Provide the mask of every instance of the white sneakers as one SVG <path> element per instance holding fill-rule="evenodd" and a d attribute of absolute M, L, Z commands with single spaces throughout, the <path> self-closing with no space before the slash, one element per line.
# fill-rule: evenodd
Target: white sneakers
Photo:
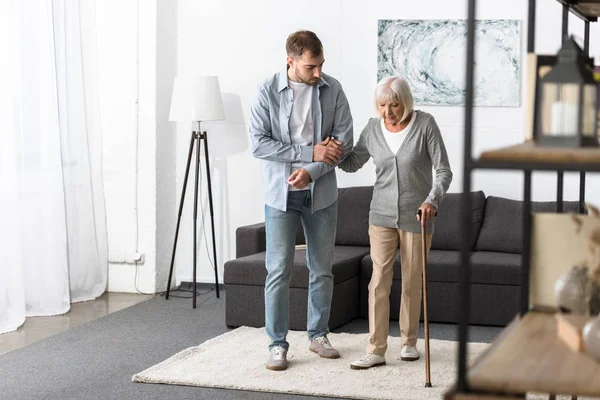
<path fill-rule="evenodd" d="M 286 370 L 288 366 L 287 357 L 287 350 L 280 346 L 275 346 L 269 350 L 269 357 L 266 366 L 267 369 L 274 371 L 281 371 Z"/>
<path fill-rule="evenodd" d="M 373 367 L 384 365 L 386 364 L 385 357 L 369 353 L 358 360 L 351 363 L 351 369 L 355 369 L 359 370 L 366 369 Z"/>
<path fill-rule="evenodd" d="M 415 361 L 419 359 L 419 354 L 415 346 L 403 345 L 401 349 L 401 360 L 404 361 Z"/>
<path fill-rule="evenodd" d="M 367 369 L 373 367 L 381 366 L 386 364 L 385 358 L 386 357 L 370 353 L 368 353 L 358 360 L 351 363 L 351 369 L 360 370 Z M 415 361 L 419 359 L 419 354 L 415 346 L 403 345 L 401 349 L 401 361 Z"/>
<path fill-rule="evenodd" d="M 321 358 L 325 358 L 334 359 L 340 358 L 340 354 L 331 344 L 328 339 L 326 335 L 312 340 L 309 346 L 309 350 L 313 352 L 318 354 Z"/>

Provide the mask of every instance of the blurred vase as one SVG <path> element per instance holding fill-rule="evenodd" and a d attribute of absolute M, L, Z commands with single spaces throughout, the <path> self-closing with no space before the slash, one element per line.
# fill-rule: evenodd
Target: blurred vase
<path fill-rule="evenodd" d="M 557 300 L 557 304 L 561 311 L 569 313 L 587 315 L 590 311 L 590 302 L 592 286 L 591 280 L 589 279 L 587 267 L 573 266 L 566 272 L 559 277 L 555 284 L 554 289 L 555 295 Z"/>
<path fill-rule="evenodd" d="M 585 352 L 591 356 L 598 361 L 600 361 L 600 317 L 591 320 L 584 326 L 583 333 L 584 346 Z"/>

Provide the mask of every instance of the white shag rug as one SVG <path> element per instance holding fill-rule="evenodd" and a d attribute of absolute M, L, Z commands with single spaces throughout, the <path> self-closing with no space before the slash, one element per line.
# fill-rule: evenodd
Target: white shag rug
<path fill-rule="evenodd" d="M 404 362 L 400 360 L 400 337 L 389 337 L 386 358 L 387 365 L 366 370 L 350 370 L 350 363 L 364 354 L 368 334 L 332 333 L 328 335 L 332 344 L 341 354 L 341 358 L 336 360 L 322 359 L 308 350 L 307 332 L 290 331 L 287 338 L 290 345 L 288 356 L 289 366 L 286 371 L 268 371 L 265 366 L 268 355 L 268 338 L 263 328 L 240 327 L 203 343 L 198 346 L 189 348 L 154 366 L 133 376 L 133 382 L 157 383 L 308 395 L 362 399 L 391 400 L 408 399 L 412 400 L 441 398 L 446 389 L 456 381 L 456 370 L 457 342 L 430 339 L 432 388 L 424 388 L 425 379 L 424 342 L 420 339 L 417 345 L 422 358 L 415 362 Z M 482 343 L 469 343 L 469 359 L 476 357 L 489 345 Z"/>

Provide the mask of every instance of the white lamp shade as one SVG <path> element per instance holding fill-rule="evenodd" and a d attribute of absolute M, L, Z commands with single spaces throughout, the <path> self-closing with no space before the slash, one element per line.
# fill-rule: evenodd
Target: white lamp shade
<path fill-rule="evenodd" d="M 219 84 L 217 76 L 179 76 L 175 78 L 172 97 L 169 120 L 172 121 L 183 121 L 183 122 L 224 120 L 224 112 L 222 98 Z"/>

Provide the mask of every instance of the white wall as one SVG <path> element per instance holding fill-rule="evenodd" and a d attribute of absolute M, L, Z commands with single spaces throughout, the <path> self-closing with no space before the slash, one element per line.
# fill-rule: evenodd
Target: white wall
<path fill-rule="evenodd" d="M 175 129 L 168 121 L 171 90 L 177 62 L 176 52 L 177 2 L 166 0 L 106 0 L 97 3 L 98 49 L 100 88 L 100 101 L 103 136 L 103 160 L 109 246 L 109 291 L 136 292 L 154 292 L 165 289 L 176 213 L 175 204 Z M 138 251 L 145 255 L 144 263 L 137 265 L 119 262 L 116 254 L 130 254 Z"/>
<path fill-rule="evenodd" d="M 135 1 L 120 2 L 115 0 L 97 3 L 99 89 L 103 142 L 103 161 L 109 252 L 122 251 L 135 251 L 137 237 L 136 206 L 136 168 L 137 109 L 136 104 L 138 92 L 137 50 L 138 46 L 137 23 L 137 6 Z M 109 276 L 108 291 L 133 291 L 132 266 L 110 263 L 109 268 Z"/>
<path fill-rule="evenodd" d="M 250 105 L 260 82 L 285 65 L 285 37 L 296 29 L 312 29 L 320 36 L 325 48 L 325 72 L 339 79 L 348 95 L 354 118 L 356 139 L 373 110 L 371 100 L 376 77 L 377 19 L 466 19 L 467 0 L 423 0 L 417 3 L 406 0 L 385 0 L 371 3 L 358 0 L 323 0 L 317 3 L 302 3 L 279 0 L 189 0 L 140 2 L 140 41 L 136 39 L 136 0 L 117 1 L 109 0 L 98 6 L 103 10 L 99 41 L 106 57 L 100 66 L 105 78 L 101 86 L 104 95 L 105 173 L 110 248 L 128 251 L 135 246 L 135 164 L 132 157 L 136 134 L 136 77 L 140 77 L 140 117 L 148 104 L 147 122 L 140 124 L 139 171 L 138 201 L 154 202 L 143 209 L 139 203 L 139 233 L 148 232 L 147 241 L 140 236 L 139 250 L 153 256 L 139 270 L 138 287 L 150 291 L 161 287 L 168 264 L 175 220 L 189 143 L 190 126 L 168 124 L 166 115 L 175 65 L 177 74 L 219 75 L 227 116 L 227 121 L 202 124 L 209 134 L 219 273 L 221 281 L 223 262 L 235 257 L 235 228 L 264 220 L 259 163 L 250 154 L 246 135 Z M 474 152 L 520 142 L 524 137 L 523 107 L 515 108 L 475 108 Z M 457 107 L 419 107 L 435 116 L 442 131 L 455 175 L 450 191 L 462 191 L 463 108 Z M 538 53 L 555 54 L 559 46 L 562 9 L 555 0 L 538 0 L 536 47 Z M 522 72 L 526 68 L 527 0 L 479 0 L 477 17 L 481 19 L 518 19 L 522 21 Z M 483 190 L 486 194 L 518 199 L 522 197 L 521 172 L 478 171 L 473 176 L 473 188 Z M 182 222 L 177 259 L 177 280 L 192 281 L 192 192 L 189 186 Z M 204 217 L 206 237 L 199 231 L 198 281 L 212 282 L 214 278 L 209 259 L 212 255 L 210 222 L 203 157 L 201 202 Z M 113 263 L 109 277 L 111 290 L 133 291 L 134 267 Z M 533 200 L 554 199 L 557 182 L 553 173 L 534 173 Z M 339 186 L 372 185 L 375 169 L 369 164 L 358 173 L 351 175 L 338 171 Z M 589 174 L 586 197 L 600 204 L 600 179 Z M 565 199 L 577 199 L 578 177 L 568 173 L 565 182 Z M 599 24 L 591 24 L 591 54 L 600 54 Z M 583 23 L 575 17 L 570 17 L 571 32 L 583 37 Z M 140 74 L 136 68 L 136 50 L 140 55 Z M 176 150 L 169 138 L 172 133 L 177 139 Z M 151 65 L 144 76 L 144 60 Z"/>
<path fill-rule="evenodd" d="M 177 1 L 169 0 L 157 0 L 156 56 L 154 61 L 156 65 L 155 77 L 156 83 L 156 169 L 156 262 L 155 285 L 157 291 L 165 290 L 171 257 L 177 209 L 176 184 L 176 128 L 174 124 L 168 121 L 173 83 L 177 70 L 177 26 L 178 6 Z"/>
<path fill-rule="evenodd" d="M 373 115 L 372 94 L 376 81 L 377 19 L 466 19 L 467 0 L 426 0 L 418 2 L 391 0 L 368 2 L 357 0 L 322 1 L 313 3 L 267 0 L 222 0 L 218 2 L 207 0 L 179 0 L 179 73 L 219 74 L 223 91 L 239 95 L 244 121 L 247 126 L 250 105 L 258 83 L 285 65 L 285 40 L 288 34 L 297 29 L 312 29 L 320 36 L 325 48 L 325 72 L 340 80 L 348 96 L 354 118 L 356 140 L 368 118 Z M 243 142 L 234 154 L 220 159 L 221 168 L 214 173 L 214 185 L 224 197 L 216 196 L 216 210 L 220 269 L 225 260 L 234 258 L 235 230 L 238 226 L 263 221 L 263 200 L 259 178 L 259 162 L 252 157 L 246 146 L 245 130 L 229 127 L 228 122 L 210 125 L 213 143 L 220 141 L 224 143 Z M 476 108 L 474 145 L 475 155 L 482 150 L 521 142 L 524 137 L 523 107 L 515 108 Z M 419 107 L 435 116 L 442 131 L 455 175 L 450 191 L 462 191 L 463 109 L 458 107 Z M 562 9 L 555 0 L 538 0 L 536 48 L 538 52 L 555 53 L 559 46 Z M 473 189 L 482 189 L 486 194 L 522 199 L 522 174 L 517 172 L 476 172 L 473 176 Z M 523 69 L 526 51 L 527 0 L 479 0 L 477 17 L 483 19 L 518 19 L 522 21 Z M 555 195 L 556 182 L 553 174 L 534 173 L 533 199 L 552 199 Z M 371 185 L 374 181 L 374 167 L 370 164 L 358 173 L 351 175 L 338 171 L 340 186 Z M 177 260 L 179 279 L 191 280 L 190 251 L 184 252 L 189 245 L 189 225 L 184 228 L 186 244 Z M 576 199 L 578 195 L 578 177 L 567 176 L 565 183 L 565 199 Z M 600 202 L 597 176 L 589 175 L 586 198 Z M 201 280 L 212 281 L 212 276 L 205 259 L 201 258 L 198 275 Z M 181 187 L 181 170 L 185 152 L 185 141 L 178 144 L 178 187 Z M 592 24 L 592 54 L 600 53 L 600 41 L 593 41 L 600 31 L 597 25 Z M 583 37 L 583 22 L 572 16 L 571 31 Z"/>

